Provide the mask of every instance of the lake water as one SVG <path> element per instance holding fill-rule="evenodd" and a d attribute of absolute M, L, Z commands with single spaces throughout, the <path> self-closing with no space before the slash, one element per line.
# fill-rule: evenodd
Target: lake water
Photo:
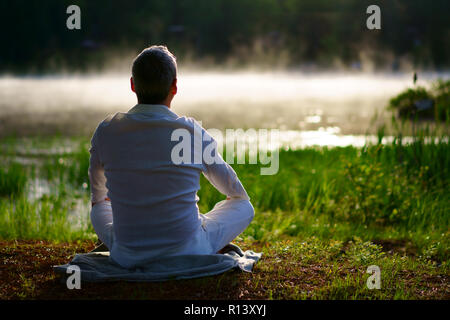
<path fill-rule="evenodd" d="M 178 79 L 178 93 L 173 102 L 172 109 L 178 114 L 192 116 L 201 121 L 205 128 L 216 128 L 222 130 L 228 128 L 278 128 L 282 135 L 300 147 L 314 144 L 325 145 L 363 145 L 365 140 L 364 133 L 375 131 L 371 121 L 375 113 L 386 116 L 385 107 L 389 99 L 406 88 L 412 86 L 412 74 L 360 74 L 281 72 L 271 73 L 233 72 L 225 73 L 213 72 L 180 72 Z M 16 133 L 20 135 L 45 135 L 59 133 L 74 135 L 91 135 L 98 122 L 109 114 L 120 111 L 125 112 L 137 103 L 129 87 L 129 75 L 78 76 L 12 77 L 0 77 L 0 136 Z M 419 74 L 419 85 L 429 85 L 430 81 L 439 77 L 449 78 L 449 74 Z"/>

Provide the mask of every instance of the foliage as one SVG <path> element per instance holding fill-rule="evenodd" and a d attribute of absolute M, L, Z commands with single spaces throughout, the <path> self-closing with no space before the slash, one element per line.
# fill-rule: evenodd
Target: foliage
<path fill-rule="evenodd" d="M 402 57 L 407 57 L 414 65 L 426 67 L 449 67 L 450 48 L 447 39 L 449 2 L 445 0 L 426 1 L 422 0 L 397 1 L 387 0 L 379 3 L 382 14 L 382 30 L 367 30 L 365 23 L 367 18 L 366 9 L 372 2 L 365 0 L 284 0 L 227 0 L 141 1 L 137 0 L 119 1 L 55 0 L 39 1 L 0 1 L 0 12 L 7 13 L 0 20 L 0 28 L 5 31 L 14 26 L 14 32 L 3 32 L 4 45 L 0 51 L 0 71 L 50 73 L 70 69 L 75 70 L 108 69 L 110 61 L 119 60 L 122 55 L 130 53 L 134 55 L 150 44 L 167 44 L 181 60 L 213 61 L 225 64 L 231 61 L 239 65 L 248 65 L 259 61 L 272 67 L 285 64 L 292 66 L 313 62 L 329 68 L 337 61 L 347 65 L 363 64 L 366 56 L 376 65 L 386 65 L 390 68 L 398 68 Z M 66 8 L 73 3 L 81 8 L 81 30 L 67 30 L 66 25 Z"/>
<path fill-rule="evenodd" d="M 434 119 L 438 121 L 448 121 L 450 118 L 450 80 L 445 81 L 440 79 L 433 83 L 430 91 L 423 87 L 409 88 L 389 100 L 388 108 L 397 112 L 399 117 L 404 118 L 413 118 L 416 116 L 420 119 Z"/>

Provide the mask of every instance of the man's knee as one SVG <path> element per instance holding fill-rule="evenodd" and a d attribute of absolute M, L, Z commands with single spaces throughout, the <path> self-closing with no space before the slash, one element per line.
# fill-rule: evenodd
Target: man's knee
<path fill-rule="evenodd" d="M 255 213 L 254 207 L 253 206 L 249 200 L 245 200 L 243 205 L 245 213 L 248 218 L 249 223 L 253 220 Z"/>
<path fill-rule="evenodd" d="M 113 221 L 112 212 L 110 204 L 104 203 L 99 203 L 95 205 L 94 205 L 90 213 L 91 222 L 97 234 L 106 228 L 109 228 Z"/>

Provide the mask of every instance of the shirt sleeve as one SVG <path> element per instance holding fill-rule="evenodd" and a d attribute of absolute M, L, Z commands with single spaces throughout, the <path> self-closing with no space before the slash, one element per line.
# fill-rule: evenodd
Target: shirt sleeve
<path fill-rule="evenodd" d="M 217 143 L 203 128 L 203 134 L 206 135 L 206 142 L 204 141 L 206 152 L 204 152 L 203 163 L 203 173 L 207 180 L 220 192 L 230 198 L 238 198 L 247 200 L 251 200 L 234 170 L 229 164 L 225 162 L 217 148 Z M 209 159 L 205 158 L 206 155 Z"/>
<path fill-rule="evenodd" d="M 91 199 L 92 203 L 97 203 L 103 201 L 107 198 L 107 194 L 108 190 L 106 186 L 106 178 L 104 173 L 104 169 L 103 165 L 100 160 L 98 146 L 98 140 L 97 136 L 98 132 L 98 127 L 93 136 L 91 141 L 90 156 L 90 163 L 88 173 L 90 181 L 91 195 Z"/>

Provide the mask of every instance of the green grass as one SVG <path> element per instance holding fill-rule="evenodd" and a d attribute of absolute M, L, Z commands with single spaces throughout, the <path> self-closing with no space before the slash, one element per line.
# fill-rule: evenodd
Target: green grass
<path fill-rule="evenodd" d="M 256 212 L 254 220 L 237 241 L 242 244 L 261 243 L 270 263 L 262 263 L 259 273 L 283 272 L 293 279 L 307 265 L 321 265 L 320 274 L 311 277 L 315 290 L 309 291 L 300 286 L 288 285 L 281 288 L 262 275 L 260 280 L 264 288 L 264 295 L 254 297 L 279 299 L 324 298 L 404 299 L 421 297 L 418 292 L 430 276 L 449 273 L 450 200 L 449 185 L 450 150 L 447 137 L 425 143 L 427 132 L 417 133 L 413 143 L 404 145 L 400 134 L 392 144 L 367 146 L 363 148 L 315 148 L 281 151 L 278 175 L 260 176 L 260 165 L 233 165 L 250 196 Z M 18 138 L 0 142 L 5 151 L 0 172 L 0 240 L 31 239 L 59 241 L 95 240 L 95 234 L 89 221 L 89 187 L 87 174 L 89 155 L 87 138 L 71 139 L 71 150 L 43 155 L 38 152 L 30 153 L 31 164 L 18 163 L 16 148 L 25 144 Z M 204 214 L 225 197 L 218 193 L 202 176 L 199 207 Z M 365 271 L 370 264 L 376 264 L 382 269 L 384 290 L 368 292 L 364 284 L 368 276 Z M 37 138 L 27 142 L 30 149 L 45 150 L 64 142 L 60 139 L 45 140 Z M 398 282 L 398 276 L 411 274 L 415 277 Z M 31 187 L 36 184 L 45 186 L 39 192 Z M 277 266 L 277 257 L 281 258 L 282 264 Z"/>
<path fill-rule="evenodd" d="M 22 165 L 14 162 L 6 167 L 0 167 L 0 196 L 20 195 L 24 191 L 27 180 L 26 174 Z"/>
<path fill-rule="evenodd" d="M 256 215 L 254 221 L 244 234 L 257 240 L 270 241 L 286 236 L 304 239 L 314 236 L 324 239 L 347 240 L 357 236 L 365 240 L 396 239 L 409 240 L 421 249 L 433 244 L 437 245 L 437 254 L 442 259 L 448 260 L 448 229 L 450 218 L 450 196 L 448 192 L 450 155 L 448 143 L 443 141 L 427 144 L 419 140 L 410 145 L 378 145 L 357 149 L 352 147 L 327 149 L 327 148 L 280 152 L 280 172 L 273 176 L 258 176 L 258 166 L 239 165 L 234 168 L 246 187 L 256 209 Z M 199 193 L 202 212 L 208 211 L 221 196 L 203 180 L 202 187 Z"/>
<path fill-rule="evenodd" d="M 245 187 L 256 210 L 255 219 L 242 236 L 252 239 L 266 241 L 286 237 L 308 238 L 315 235 L 321 239 L 349 240 L 356 236 L 364 240 L 393 239 L 408 239 L 422 250 L 432 244 L 437 245 L 437 255 L 447 260 L 450 197 L 448 192 L 449 180 L 450 148 L 445 140 L 429 143 L 417 139 L 413 144 L 405 145 L 398 142 L 388 145 L 374 145 L 359 149 L 351 147 L 339 148 L 311 148 L 293 151 L 280 151 L 279 173 L 271 176 L 260 176 L 260 165 L 233 165 Z M 42 239 L 65 240 L 90 238 L 93 231 L 89 223 L 89 186 L 87 174 L 89 156 L 87 140 L 79 139 L 70 152 L 48 156 L 29 168 L 10 160 L 0 172 L 3 193 L 0 199 L 0 237 L 4 239 Z M 204 214 L 224 197 L 207 182 L 202 175 L 199 207 Z M 32 200 L 26 190 L 27 176 L 30 183 L 36 179 L 47 182 L 48 188 L 38 199 Z M 84 203 L 85 212 L 73 212 L 72 216 L 79 216 L 85 229 L 75 228 L 70 224 L 71 211 L 76 210 L 76 201 Z"/>
<path fill-rule="evenodd" d="M 69 211 L 75 205 L 70 200 L 53 196 L 44 196 L 38 201 L 32 202 L 23 197 L 0 202 L 0 214 L 1 218 L 0 231 L 2 239 L 44 239 L 61 240 L 65 241 L 81 239 L 90 239 L 94 238 L 93 229 L 88 220 L 89 216 L 89 212 L 83 212 L 81 216 L 70 216 Z"/>

